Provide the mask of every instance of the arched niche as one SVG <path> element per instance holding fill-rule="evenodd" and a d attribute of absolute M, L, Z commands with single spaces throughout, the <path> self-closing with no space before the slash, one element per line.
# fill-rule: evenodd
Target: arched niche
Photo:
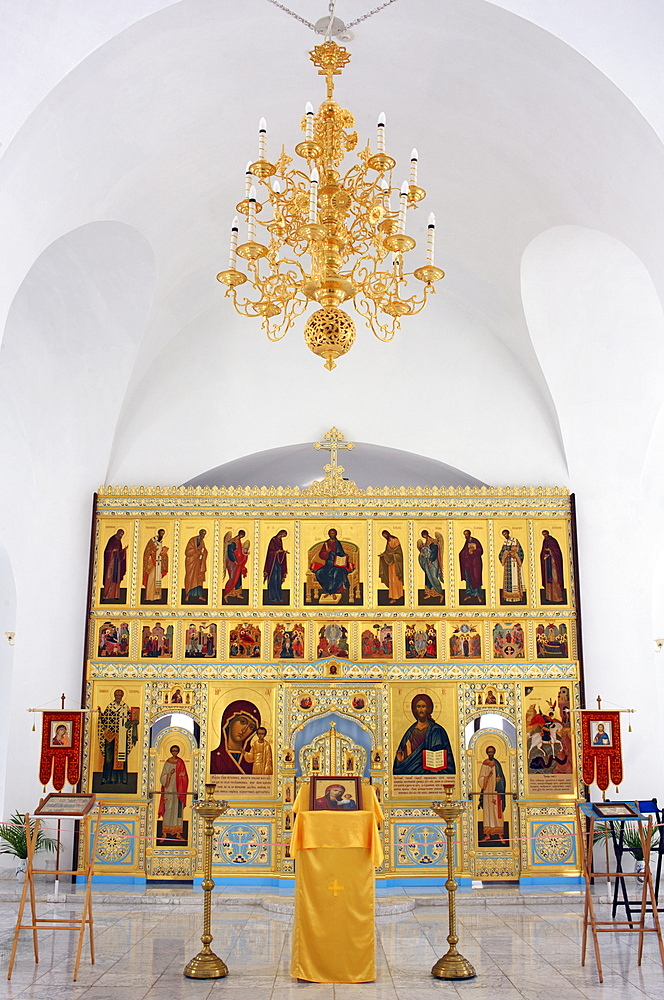
<path fill-rule="evenodd" d="M 309 759 L 310 753 L 307 749 L 317 737 L 322 738 L 317 742 L 324 743 L 325 735 L 331 730 L 341 736 L 343 746 L 361 748 L 362 767 L 360 772 L 364 777 L 369 775 L 371 762 L 372 740 L 371 733 L 354 719 L 338 712 L 326 712 L 309 719 L 294 732 L 293 743 L 295 753 L 296 773 L 298 777 L 312 773 Z M 320 773 L 325 774 L 324 770 L 326 757 L 321 749 L 320 758 Z M 337 768 L 342 761 L 337 757 Z M 342 773 L 343 768 L 336 773 Z M 302 754 L 307 757 L 306 762 Z"/>
<path fill-rule="evenodd" d="M 502 711 L 497 707 L 492 707 L 483 712 L 479 712 L 467 722 L 465 729 L 465 748 L 470 749 L 471 745 L 476 739 L 478 733 L 484 730 L 490 730 L 500 732 L 502 738 L 507 740 L 510 748 L 517 748 L 517 732 L 516 727 L 510 719 L 507 711 Z"/>
<path fill-rule="evenodd" d="M 200 756 L 198 741 L 188 723 L 194 722 L 186 716 L 175 717 L 175 722 L 184 722 L 185 726 L 174 723 L 174 715 L 168 720 L 171 724 L 164 727 L 152 738 L 155 726 L 151 730 L 150 772 L 151 810 L 151 831 L 155 847 L 192 847 L 193 796 L 198 784 L 198 775 Z"/>
<path fill-rule="evenodd" d="M 169 729 L 184 729 L 194 741 L 196 747 L 200 746 L 200 724 L 194 719 L 192 714 L 183 708 L 184 710 L 162 715 L 153 722 L 150 729 L 150 748 L 155 747 L 158 741 L 160 741 L 164 732 Z"/>
<path fill-rule="evenodd" d="M 503 728 L 496 728 L 492 726 L 480 727 L 473 735 L 468 744 L 467 753 L 470 758 L 468 793 L 472 803 L 473 821 L 473 834 L 477 851 L 498 847 L 514 847 L 514 838 L 518 836 L 516 811 L 513 807 L 514 795 L 517 789 L 516 751 L 511 742 L 511 734 Z M 503 726 L 509 720 L 502 719 Z"/>

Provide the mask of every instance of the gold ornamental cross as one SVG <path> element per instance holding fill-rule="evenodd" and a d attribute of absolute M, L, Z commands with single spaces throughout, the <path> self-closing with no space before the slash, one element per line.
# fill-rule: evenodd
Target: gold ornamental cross
<path fill-rule="evenodd" d="M 312 63 L 319 68 L 319 75 L 326 76 L 327 90 L 327 101 L 331 101 L 333 97 L 334 85 L 333 77 L 340 74 L 345 66 L 350 60 L 351 56 L 347 49 L 331 41 L 326 41 L 321 45 L 317 46 L 309 53 Z"/>
<path fill-rule="evenodd" d="M 343 891 L 345 887 L 338 884 L 336 877 L 335 877 L 332 885 L 328 886 L 328 891 L 333 891 L 335 899 L 337 896 L 339 891 Z"/>
<path fill-rule="evenodd" d="M 354 443 L 345 441 L 344 436 L 335 426 L 331 430 L 324 435 L 324 441 L 314 443 L 313 447 L 317 450 L 325 449 L 330 451 L 331 457 L 330 463 L 324 467 L 324 471 L 329 473 L 336 472 L 341 474 L 346 470 L 337 464 L 337 453 L 338 449 L 345 449 L 351 451 L 355 448 Z"/>

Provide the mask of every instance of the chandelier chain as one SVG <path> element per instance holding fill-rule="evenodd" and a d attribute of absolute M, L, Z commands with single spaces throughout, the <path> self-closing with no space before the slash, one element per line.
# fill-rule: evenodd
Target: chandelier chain
<path fill-rule="evenodd" d="M 312 30 L 315 30 L 315 25 L 283 4 L 278 1 L 280 0 L 268 0 L 268 2 L 291 16 Z"/>
<path fill-rule="evenodd" d="M 397 1 L 395 0 L 386 0 L 383 3 L 352 21 L 347 25 L 347 29 L 350 29 Z"/>
<path fill-rule="evenodd" d="M 289 8 L 278 0 L 268 0 L 266 1 L 283 11 L 310 29 L 315 31 L 315 25 L 299 14 Z M 349 30 L 397 1 L 395 0 L 386 0 L 384 2 L 349 23 L 346 27 Z M 328 7 L 328 11 L 330 15 L 330 27 L 334 18 L 334 9 L 336 5 L 336 0 L 330 0 Z"/>

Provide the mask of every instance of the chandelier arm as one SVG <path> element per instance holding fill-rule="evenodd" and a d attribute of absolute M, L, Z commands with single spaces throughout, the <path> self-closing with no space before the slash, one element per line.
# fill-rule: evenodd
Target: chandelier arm
<path fill-rule="evenodd" d="M 266 277 L 261 277 L 258 271 L 258 263 L 254 262 L 250 268 L 253 276 L 249 278 L 250 287 L 259 295 L 259 299 L 252 299 L 245 295 L 244 300 L 239 300 L 235 288 L 229 289 L 233 294 L 234 305 L 237 311 L 246 316 L 263 315 L 264 321 L 275 315 L 288 311 L 289 304 L 297 299 L 301 277 L 304 273 L 297 261 L 279 262 L 279 263 L 292 264 L 300 271 L 300 275 L 291 271 L 274 270 Z M 302 308 L 306 306 L 305 298 Z"/>
<path fill-rule="evenodd" d="M 273 190 L 268 188 L 270 199 L 274 214 L 281 217 L 286 227 L 286 232 L 282 239 L 290 245 L 301 241 L 301 237 L 297 236 L 297 230 L 306 223 L 308 215 L 309 198 L 308 189 L 309 179 L 299 171 L 291 171 L 283 175 L 283 180 L 286 186 L 286 190 L 278 195 Z M 298 184 L 295 178 L 301 178 L 303 184 Z M 262 225 L 271 226 L 272 222 L 261 223 Z"/>
<path fill-rule="evenodd" d="M 363 259 L 352 273 L 354 282 L 362 289 L 364 294 L 379 307 L 381 303 L 388 301 L 398 294 L 398 282 L 393 271 L 376 269 L 376 261 L 371 262 L 375 265 L 371 268 Z"/>
<path fill-rule="evenodd" d="M 283 339 L 296 320 L 304 311 L 307 305 L 307 300 L 292 299 L 288 305 L 280 322 L 276 322 L 274 317 L 264 316 L 262 322 L 262 327 L 265 331 L 268 338 L 271 342 L 277 342 Z"/>
<path fill-rule="evenodd" d="M 418 299 L 417 293 L 408 298 L 397 297 L 396 301 L 409 307 L 408 315 L 416 315 L 424 309 L 427 303 L 428 295 L 437 293 L 435 287 L 430 281 L 423 284 L 422 297 Z M 412 277 L 411 274 L 406 277 Z M 402 282 L 407 284 L 407 281 Z"/>
<path fill-rule="evenodd" d="M 386 343 L 390 342 L 394 337 L 396 332 L 400 329 L 399 317 L 390 317 L 390 321 L 385 323 L 381 323 L 378 318 L 378 308 L 377 303 L 367 297 L 360 295 L 354 301 L 355 309 L 366 321 L 373 335 L 379 340 Z"/>

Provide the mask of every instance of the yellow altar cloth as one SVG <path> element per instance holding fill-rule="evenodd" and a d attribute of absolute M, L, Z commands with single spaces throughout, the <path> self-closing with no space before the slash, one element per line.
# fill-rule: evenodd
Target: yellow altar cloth
<path fill-rule="evenodd" d="M 312 982 L 347 983 L 369 982 L 375 979 L 375 867 L 382 862 L 383 854 L 377 825 L 384 817 L 371 785 L 362 785 L 363 809 L 342 814 L 329 811 L 309 811 L 309 786 L 301 787 L 294 804 L 295 820 L 292 833 L 290 852 L 296 859 L 295 913 L 292 950 L 291 976 Z"/>

